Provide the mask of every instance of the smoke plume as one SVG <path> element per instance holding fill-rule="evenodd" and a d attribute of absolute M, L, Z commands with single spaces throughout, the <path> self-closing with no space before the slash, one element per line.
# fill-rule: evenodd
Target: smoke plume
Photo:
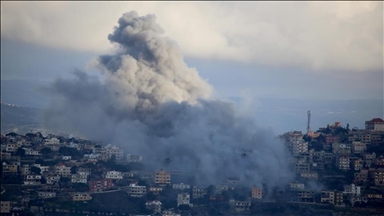
<path fill-rule="evenodd" d="M 164 31 L 156 22 L 154 15 L 140 16 L 134 11 L 125 14 L 118 20 L 118 25 L 108 37 L 111 42 L 119 46 L 119 50 L 111 55 L 101 55 L 98 60 L 98 69 L 103 75 L 103 81 L 77 70 L 73 79 L 57 79 L 48 90 L 54 95 L 54 100 L 45 113 L 45 126 L 56 129 L 77 131 L 88 138 L 112 143 L 121 146 L 127 153 L 142 154 L 151 169 L 178 169 L 197 183 L 203 185 L 219 183 L 230 177 L 239 177 L 244 183 L 258 185 L 265 183 L 272 187 L 292 179 L 291 169 L 288 163 L 290 155 L 284 145 L 273 137 L 271 132 L 257 127 L 252 117 L 240 115 L 233 103 L 212 99 L 213 88 L 199 76 L 196 70 L 187 66 L 176 43 L 163 35 Z"/>

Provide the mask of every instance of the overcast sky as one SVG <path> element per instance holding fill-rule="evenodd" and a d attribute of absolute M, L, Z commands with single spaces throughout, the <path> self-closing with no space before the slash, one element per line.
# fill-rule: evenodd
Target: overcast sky
<path fill-rule="evenodd" d="M 173 39 L 180 47 L 189 66 L 196 67 L 202 77 L 207 78 L 220 96 L 240 96 L 246 94 L 291 98 L 336 99 L 383 99 L 383 2 L 330 2 L 325 2 L 131 2 L 1 2 L 1 79 L 27 79 L 50 80 L 58 76 L 66 76 L 75 68 L 91 70 L 91 63 L 98 55 L 107 53 L 114 49 L 107 38 L 123 13 L 135 10 L 141 15 L 155 14 L 166 35 Z"/>

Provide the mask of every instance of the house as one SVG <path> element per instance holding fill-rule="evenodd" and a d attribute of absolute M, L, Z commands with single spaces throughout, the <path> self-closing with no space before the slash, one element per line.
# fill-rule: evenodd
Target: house
<path fill-rule="evenodd" d="M 249 201 L 237 201 L 233 199 L 232 199 L 228 201 L 230 202 L 229 203 L 231 207 L 232 208 L 236 211 L 240 212 L 241 211 L 247 211 L 249 210 L 251 206 L 251 202 Z"/>
<path fill-rule="evenodd" d="M 184 205 L 190 205 L 188 206 L 192 207 L 192 204 L 190 204 L 190 194 L 188 193 L 180 193 L 182 194 L 178 194 L 177 201 L 177 206 Z"/>
<path fill-rule="evenodd" d="M 89 193 L 85 192 L 77 192 L 72 195 L 72 200 L 75 201 L 87 201 L 92 199 L 92 197 Z"/>
<path fill-rule="evenodd" d="M 207 193 L 207 189 L 205 188 L 200 188 L 196 186 L 194 186 L 192 192 L 192 198 L 195 199 L 203 198 Z"/>
<path fill-rule="evenodd" d="M 173 184 L 173 189 L 181 190 L 190 189 L 190 185 L 188 184 L 181 183 L 179 184 Z"/>
<path fill-rule="evenodd" d="M 145 196 L 147 191 L 146 186 L 139 186 L 135 184 L 130 184 L 130 185 L 127 190 L 127 192 L 130 196 L 135 197 L 141 197 Z"/>
<path fill-rule="evenodd" d="M 262 188 L 258 187 L 257 188 L 254 184 L 252 187 L 252 193 L 251 197 L 254 199 L 262 199 L 263 195 L 262 197 Z"/>
<path fill-rule="evenodd" d="M 108 171 L 105 176 L 106 179 L 114 179 L 118 180 L 119 179 L 123 179 L 123 176 L 121 172 L 117 171 Z"/>
<path fill-rule="evenodd" d="M 104 179 L 97 180 L 93 180 L 89 182 L 89 187 L 91 192 L 98 192 L 110 189 L 110 188 L 114 187 L 114 185 L 112 181 L 112 179 L 108 179 L 102 178 Z"/>
<path fill-rule="evenodd" d="M 161 209 L 162 203 L 160 201 L 156 200 L 154 201 L 149 201 L 145 203 L 146 209 L 152 211 L 154 213 L 161 213 Z"/>
<path fill-rule="evenodd" d="M 365 129 L 368 130 L 380 131 L 384 131 L 384 120 L 380 118 L 372 118 L 374 119 L 365 122 Z"/>
<path fill-rule="evenodd" d="M 165 171 L 161 169 L 160 171 L 156 172 L 155 171 L 155 176 L 154 180 L 155 184 L 157 184 L 161 186 L 170 185 L 171 183 L 171 175 L 170 173 Z"/>

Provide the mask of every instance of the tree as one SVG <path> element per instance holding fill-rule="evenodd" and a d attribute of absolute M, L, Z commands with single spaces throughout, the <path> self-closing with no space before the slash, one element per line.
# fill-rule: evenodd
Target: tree
<path fill-rule="evenodd" d="M 16 152 L 17 157 L 18 156 L 25 157 L 25 150 L 23 148 L 19 147 Z"/>
<path fill-rule="evenodd" d="M 31 168 L 31 172 L 34 174 L 40 175 L 41 173 L 41 169 L 35 166 L 32 166 Z"/>
<path fill-rule="evenodd" d="M 77 172 L 78 168 L 77 166 L 73 166 L 72 168 L 71 166 L 71 174 L 75 174 Z"/>
<path fill-rule="evenodd" d="M 46 155 L 50 154 L 52 152 L 51 148 L 46 147 L 40 150 L 41 154 Z"/>

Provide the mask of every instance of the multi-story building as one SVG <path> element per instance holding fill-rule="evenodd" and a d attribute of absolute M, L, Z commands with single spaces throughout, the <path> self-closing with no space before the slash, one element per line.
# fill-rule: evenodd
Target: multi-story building
<path fill-rule="evenodd" d="M 189 190 L 190 189 L 190 185 L 188 184 L 181 183 L 179 184 L 173 184 L 173 189 L 183 190 L 187 190 L 185 189 Z"/>
<path fill-rule="evenodd" d="M 3 161 L 2 168 L 2 174 L 3 176 L 10 175 L 16 175 L 18 171 L 18 165 L 16 164 L 8 164 L 4 162 Z"/>
<path fill-rule="evenodd" d="M 53 138 L 48 138 L 44 140 L 44 144 L 47 145 L 56 145 L 60 144 L 60 140 L 55 137 L 51 137 Z"/>
<path fill-rule="evenodd" d="M 56 192 L 46 191 L 39 191 L 38 193 L 38 197 L 42 199 L 55 198 L 56 196 Z"/>
<path fill-rule="evenodd" d="M 333 191 L 327 191 L 323 190 L 322 192 L 321 190 L 321 203 L 327 203 L 334 204 L 335 202 L 335 192 Z"/>
<path fill-rule="evenodd" d="M 124 158 L 124 150 L 121 149 L 117 146 L 108 144 L 106 147 L 107 153 L 109 158 L 116 157 L 114 158 L 118 161 L 122 161 Z"/>
<path fill-rule="evenodd" d="M 318 178 L 318 173 L 314 172 L 309 172 L 305 173 L 302 173 L 300 174 L 301 178 L 306 179 L 312 179 L 317 180 Z"/>
<path fill-rule="evenodd" d="M 359 196 L 361 195 L 361 187 L 359 186 L 354 185 L 356 184 L 349 184 L 351 185 L 346 185 L 345 184 L 343 193 L 346 194 L 350 195 Z"/>
<path fill-rule="evenodd" d="M 351 154 L 351 145 L 349 144 L 337 143 L 333 143 L 332 146 L 332 152 L 335 154 Z"/>
<path fill-rule="evenodd" d="M 299 202 L 314 202 L 314 191 L 308 190 L 301 190 L 303 191 L 298 191 L 297 193 L 297 197 Z"/>
<path fill-rule="evenodd" d="M 263 195 L 262 194 L 262 188 L 258 187 L 257 188 L 254 184 L 252 187 L 252 193 L 251 197 L 254 199 L 262 199 Z"/>
<path fill-rule="evenodd" d="M 108 171 L 105 176 L 106 179 L 117 179 L 115 180 L 119 179 L 123 179 L 123 176 L 121 172 L 117 171 Z"/>
<path fill-rule="evenodd" d="M 363 160 L 360 158 L 357 159 L 352 162 L 352 164 L 353 170 L 358 171 L 362 169 L 363 167 Z"/>
<path fill-rule="evenodd" d="M 305 162 L 298 162 L 294 164 L 294 169 L 296 173 L 308 173 L 310 170 L 310 164 Z"/>
<path fill-rule="evenodd" d="M 75 192 L 72 196 L 72 200 L 75 201 L 88 201 L 92 199 L 92 197 L 89 193 L 85 192 Z"/>
<path fill-rule="evenodd" d="M 301 141 L 294 141 L 292 144 L 292 149 L 294 156 L 299 156 L 297 155 L 308 153 L 308 143 L 303 141 L 304 140 L 299 140 Z"/>
<path fill-rule="evenodd" d="M 240 185 L 240 179 L 236 178 L 227 178 L 227 183 L 228 187 L 234 189 L 239 187 Z"/>
<path fill-rule="evenodd" d="M 361 169 L 359 173 L 355 173 L 354 176 L 354 182 L 356 183 L 360 183 L 358 184 L 364 183 L 368 181 L 368 170 L 364 169 L 365 170 Z"/>
<path fill-rule="evenodd" d="M 154 180 L 155 184 L 157 184 L 161 186 L 170 185 L 171 183 L 171 175 L 170 173 L 163 170 L 159 170 L 161 171 L 155 172 L 155 176 Z"/>
<path fill-rule="evenodd" d="M 71 175 L 71 167 L 68 167 L 63 164 L 64 163 L 60 163 L 55 166 L 55 172 L 56 174 L 61 176 L 62 177 L 70 177 Z"/>
<path fill-rule="evenodd" d="M 144 158 L 140 155 L 127 154 L 127 162 L 132 163 L 130 162 L 135 163 L 141 163 L 143 159 Z"/>
<path fill-rule="evenodd" d="M 42 177 L 41 175 L 26 175 L 24 179 L 24 185 L 41 185 L 41 181 Z"/>
<path fill-rule="evenodd" d="M 104 179 L 90 181 L 89 183 L 89 187 L 91 192 L 100 192 L 111 188 L 115 186 L 114 185 L 112 181 L 112 179 L 108 179 L 102 178 Z"/>
<path fill-rule="evenodd" d="M 361 142 L 356 141 L 352 142 L 352 152 L 355 154 L 360 154 L 365 153 L 365 152 L 367 148 L 366 144 L 362 142 Z"/>
<path fill-rule="evenodd" d="M 21 175 L 23 176 L 27 175 L 31 173 L 31 167 L 27 164 L 23 164 L 20 168 Z"/>
<path fill-rule="evenodd" d="M 365 129 L 368 130 L 380 131 L 384 131 L 384 120 L 380 118 L 373 118 L 372 120 L 368 121 L 365 122 Z"/>
<path fill-rule="evenodd" d="M 160 201 L 156 200 L 152 201 L 149 201 L 145 203 L 146 209 L 152 211 L 155 215 L 155 213 L 159 213 L 161 212 L 161 208 L 162 204 Z"/>
<path fill-rule="evenodd" d="M 183 205 L 187 205 L 191 206 L 193 204 L 190 204 L 190 194 L 188 193 L 181 193 L 183 194 L 178 194 L 177 202 L 177 206 Z"/>
<path fill-rule="evenodd" d="M 384 167 L 384 156 L 380 155 L 382 156 L 377 157 L 375 161 L 376 166 L 380 167 Z"/>
<path fill-rule="evenodd" d="M 0 209 L 0 213 L 2 214 L 6 214 L 10 213 L 11 209 L 11 202 L 9 201 L 2 201 L 4 200 L 0 201 L 1 208 Z"/>
<path fill-rule="evenodd" d="M 335 193 L 335 205 L 339 206 L 343 206 L 345 205 L 344 202 L 344 196 L 343 192 L 339 192 L 339 191 Z"/>
<path fill-rule="evenodd" d="M 52 185 L 59 182 L 61 177 L 58 175 L 48 175 L 44 177 L 46 178 L 46 184 L 51 185 Z"/>
<path fill-rule="evenodd" d="M 341 170 L 349 170 L 350 168 L 350 156 L 347 154 L 338 154 L 336 157 L 336 167 L 337 167 Z"/>
<path fill-rule="evenodd" d="M 375 162 L 376 156 L 375 152 L 371 153 L 365 153 L 363 156 L 364 163 L 364 167 L 371 167 L 371 165 Z"/>
<path fill-rule="evenodd" d="M 325 144 L 329 144 L 327 145 L 337 142 L 339 142 L 339 138 L 338 136 L 330 135 L 325 135 Z"/>
<path fill-rule="evenodd" d="M 374 172 L 374 182 L 376 186 L 384 186 L 384 168 L 377 168 Z"/>
<path fill-rule="evenodd" d="M 240 212 L 243 211 L 247 211 L 249 210 L 251 206 L 251 202 L 249 201 L 237 201 L 233 199 L 232 199 L 230 200 L 229 201 L 230 207 L 236 211 Z"/>
<path fill-rule="evenodd" d="M 141 197 L 145 196 L 147 191 L 146 186 L 139 186 L 135 184 L 130 184 L 130 185 L 127 190 L 127 192 L 130 196 L 135 197 Z"/>
<path fill-rule="evenodd" d="M 289 189 L 292 191 L 297 191 L 304 190 L 305 186 L 303 183 L 296 182 L 292 182 L 290 183 L 289 184 Z"/>
<path fill-rule="evenodd" d="M 156 195 L 160 193 L 163 189 L 162 187 L 150 187 L 149 190 L 149 192 L 151 192 Z"/>
<path fill-rule="evenodd" d="M 201 188 L 194 186 L 192 192 L 192 198 L 195 199 L 203 198 L 207 193 L 207 189 L 205 188 Z"/>
<path fill-rule="evenodd" d="M 87 184 L 88 176 L 86 175 L 81 175 L 78 173 L 74 174 L 72 174 L 71 178 L 71 182 L 74 183 L 80 183 Z"/>

